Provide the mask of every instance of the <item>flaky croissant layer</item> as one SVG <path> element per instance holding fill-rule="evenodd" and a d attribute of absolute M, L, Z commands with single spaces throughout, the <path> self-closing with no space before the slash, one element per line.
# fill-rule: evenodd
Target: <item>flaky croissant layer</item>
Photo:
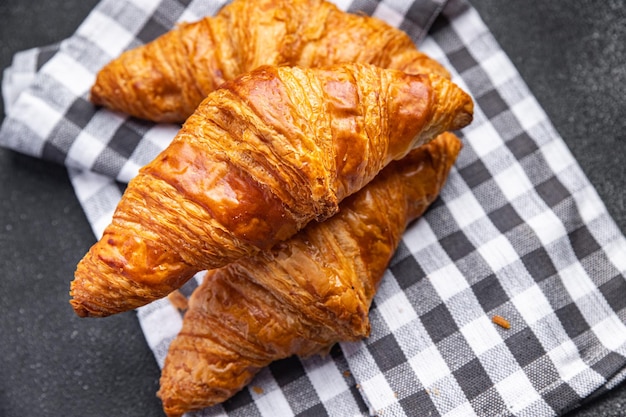
<path fill-rule="evenodd" d="M 129 184 L 103 236 L 79 263 L 71 287 L 72 305 L 79 316 L 103 316 L 131 309 L 167 295 L 200 270 L 218 268 L 245 256 L 254 254 L 290 237 L 312 220 L 322 221 L 336 213 L 339 202 L 360 189 L 392 160 L 402 158 L 412 149 L 423 144 L 442 132 L 462 128 L 472 120 L 473 103 L 470 97 L 449 80 L 435 75 L 413 75 L 363 64 L 347 64 L 320 69 L 306 69 L 295 67 L 262 67 L 225 84 L 208 96 L 183 126 L 169 147 L 142 169 Z"/>
<path fill-rule="evenodd" d="M 341 63 L 357 62 L 366 63 L 410 73 L 435 73 L 448 77 L 447 71 L 438 63 L 419 51 L 405 33 L 375 18 L 343 12 L 329 2 L 322 0 L 235 0 L 213 17 L 207 17 L 197 22 L 181 24 L 148 44 L 127 51 L 109 63 L 99 72 L 91 93 L 91 100 L 97 104 L 138 117 L 158 122 L 184 122 L 208 94 L 224 82 L 263 65 L 284 65 L 310 67 L 321 67 Z"/>
<path fill-rule="evenodd" d="M 252 258 L 245 258 L 220 269 L 209 271 L 203 282 L 192 294 L 180 333 L 171 344 L 163 369 L 159 394 L 167 414 L 171 417 L 222 402 L 243 388 L 261 368 L 276 360 L 293 355 L 306 356 L 325 351 L 336 342 L 357 340 L 369 334 L 368 312 L 377 287 L 408 223 L 421 215 L 437 196 L 461 147 L 461 142 L 452 134 L 446 132 L 433 141 L 413 151 L 404 159 L 391 164 L 359 192 L 342 202 L 340 212 L 323 223 L 312 223 L 292 238 Z"/>

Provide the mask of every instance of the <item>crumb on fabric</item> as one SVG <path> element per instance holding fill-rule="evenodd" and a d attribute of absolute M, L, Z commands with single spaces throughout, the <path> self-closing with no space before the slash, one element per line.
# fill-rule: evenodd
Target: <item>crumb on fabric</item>
<path fill-rule="evenodd" d="M 511 325 L 510 322 L 503 317 L 498 315 L 492 317 L 492 322 L 497 325 L 505 329 L 510 329 Z"/>

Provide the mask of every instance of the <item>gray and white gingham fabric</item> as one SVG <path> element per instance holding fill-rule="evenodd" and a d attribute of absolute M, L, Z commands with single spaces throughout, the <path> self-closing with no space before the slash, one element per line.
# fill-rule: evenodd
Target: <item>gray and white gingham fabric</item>
<path fill-rule="evenodd" d="M 455 81 L 472 94 L 476 103 L 475 120 L 461 135 L 465 145 L 441 195 L 421 220 L 411 225 L 386 273 L 371 309 L 372 334 L 366 341 L 336 345 L 328 357 L 277 361 L 258 375 L 251 385 L 226 403 L 197 413 L 193 416 L 357 416 L 550 416 L 562 414 L 596 392 L 609 389 L 626 378 L 626 241 L 557 132 L 475 10 L 465 0 L 427 0 L 403 1 L 337 0 L 341 9 L 374 15 L 408 32 L 423 50 L 450 68 Z M 93 107 L 86 98 L 98 68 L 125 49 L 150 40 L 177 22 L 215 13 L 222 5 L 219 1 L 102 0 L 71 38 L 58 44 L 19 53 L 3 77 L 3 96 L 8 115 L 0 131 L 0 145 L 66 165 L 77 195 L 97 237 L 108 223 L 127 181 L 176 134 L 177 125 L 155 125 Z M 160 365 L 181 324 L 181 315 L 164 299 L 136 311 L 147 341 Z M 505 330 L 490 322 L 495 314 L 509 319 L 512 328 Z M 182 289 L 188 295 L 201 279 L 199 274 Z"/>

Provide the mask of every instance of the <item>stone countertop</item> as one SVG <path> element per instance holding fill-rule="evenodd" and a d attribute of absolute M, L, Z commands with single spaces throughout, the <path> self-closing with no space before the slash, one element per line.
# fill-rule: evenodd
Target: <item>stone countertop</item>
<path fill-rule="evenodd" d="M 64 168 L 0 148 L 0 335 L 0 415 L 7 417 L 40 416 L 164 416 L 155 393 L 158 388 L 159 369 L 144 339 L 134 313 L 126 313 L 105 319 L 89 320 L 76 318 L 68 303 L 69 281 L 77 262 L 95 239 L 74 194 Z M 515 65 L 592 182 L 622 231 L 626 233 L 626 162 L 626 45 L 626 3 L 618 0 L 599 2 L 584 0 L 578 2 L 529 0 L 524 1 L 474 0 L 473 4 Z M 44 2 L 5 0 L 0 3 L 0 69 L 8 66 L 14 53 L 28 48 L 57 42 L 71 35 L 98 0 L 48 0 Z M 569 413 L 567 417 L 602 417 L 626 415 L 626 383 Z"/>

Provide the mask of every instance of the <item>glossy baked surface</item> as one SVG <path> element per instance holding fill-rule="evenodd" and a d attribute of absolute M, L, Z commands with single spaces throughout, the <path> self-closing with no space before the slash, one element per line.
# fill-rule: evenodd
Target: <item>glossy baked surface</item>
<path fill-rule="evenodd" d="M 318 67 L 351 62 L 367 63 L 411 73 L 434 72 L 447 77 L 447 71 L 438 63 L 419 51 L 405 33 L 376 18 L 343 12 L 330 2 L 319 0 L 237 0 L 224 7 L 215 17 L 207 17 L 197 22 L 185 23 L 147 44 L 127 51 L 104 67 L 99 73 L 91 92 L 91 100 L 97 104 L 138 117 L 158 122 L 184 122 L 208 94 L 223 83 L 262 65 L 287 65 L 307 67 Z"/>
<path fill-rule="evenodd" d="M 79 263 L 71 289 L 73 307 L 80 316 L 104 316 L 131 309 L 167 295 L 199 271 L 223 266 L 242 257 L 254 254 L 290 237 L 312 220 L 323 221 L 337 212 L 339 202 L 368 184 L 388 163 L 446 131 L 460 129 L 472 121 L 473 99 L 448 79 L 434 75 L 412 75 L 363 64 L 347 64 L 321 69 L 305 69 L 294 67 L 263 67 L 227 83 L 207 97 L 183 126 L 168 148 L 142 169 L 129 184 L 104 235 Z"/>
<path fill-rule="evenodd" d="M 260 369 L 273 361 L 294 355 L 307 356 L 326 351 L 336 342 L 357 340 L 369 335 L 369 308 L 377 287 L 408 223 L 421 215 L 438 195 L 461 147 L 461 141 L 451 133 L 444 133 L 428 144 L 413 151 L 402 160 L 393 162 L 360 191 L 343 201 L 339 213 L 322 223 L 312 223 L 292 238 L 254 257 L 248 257 L 220 269 L 209 271 L 201 285 L 192 294 L 183 322 L 183 329 L 170 346 L 162 374 L 159 395 L 169 416 L 177 416 L 189 410 L 202 408 L 224 401 L 245 386 Z"/>

